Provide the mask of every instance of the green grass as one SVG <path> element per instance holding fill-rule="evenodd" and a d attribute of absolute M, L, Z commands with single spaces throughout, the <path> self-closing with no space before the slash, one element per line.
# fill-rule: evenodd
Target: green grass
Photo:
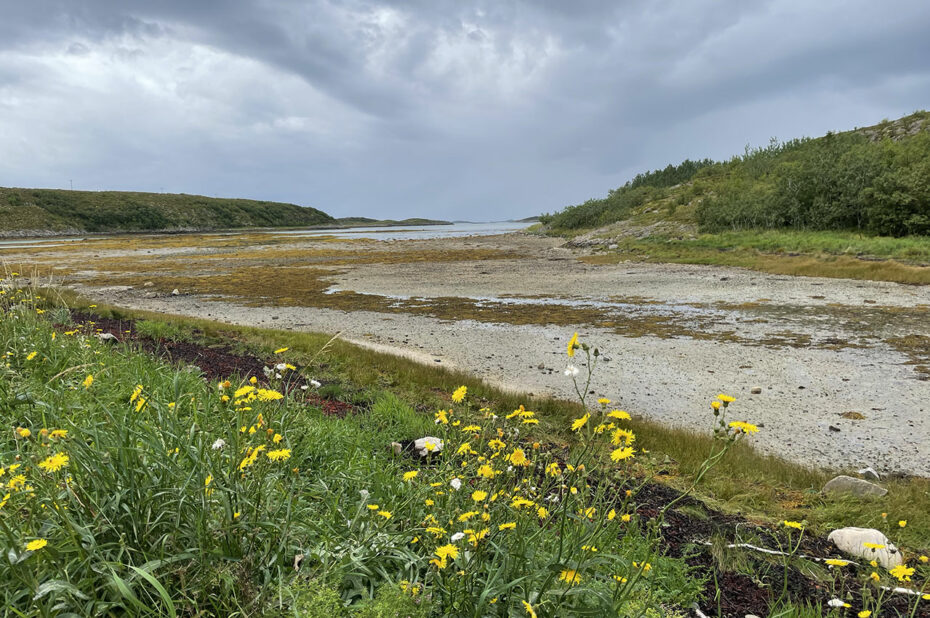
<path fill-rule="evenodd" d="M 327 224 L 335 221 L 332 217 L 317 209 L 285 203 L 240 199 L 213 198 L 195 195 L 107 191 L 71 191 L 50 189 L 0 188 L 0 232 L 25 233 L 57 232 L 63 233 L 226 229 L 249 227 L 282 227 Z"/>
<path fill-rule="evenodd" d="M 672 237 L 656 235 L 640 239 L 625 238 L 614 241 L 618 245 L 615 250 L 603 251 L 584 258 L 586 262 L 606 264 L 628 260 L 667 263 L 684 263 L 741 267 L 777 274 L 890 281 L 911 284 L 930 284 L 930 237 L 870 237 L 847 232 L 766 230 L 703 234 L 693 237 Z"/>

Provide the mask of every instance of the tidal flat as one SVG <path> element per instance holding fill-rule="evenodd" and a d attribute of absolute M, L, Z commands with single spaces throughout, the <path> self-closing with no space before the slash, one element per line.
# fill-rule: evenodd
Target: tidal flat
<path fill-rule="evenodd" d="M 466 370 L 497 386 L 528 393 L 572 399 L 574 391 L 566 370 L 565 345 L 575 330 L 603 353 L 589 390 L 592 397 L 606 397 L 632 414 L 701 432 L 712 429 L 709 402 L 720 392 L 737 397 L 736 417 L 762 426 L 753 443 L 760 449 L 800 463 L 847 469 L 869 465 L 883 472 L 930 476 L 930 287 L 881 282 L 765 274 L 739 268 L 634 262 L 592 263 L 588 249 L 564 247 L 564 240 L 521 234 L 404 240 L 245 233 L 118 236 L 61 244 L 16 245 L 0 249 L 5 268 L 76 290 L 89 298 L 119 306 L 284 329 L 338 333 L 349 342 L 434 364 Z"/>

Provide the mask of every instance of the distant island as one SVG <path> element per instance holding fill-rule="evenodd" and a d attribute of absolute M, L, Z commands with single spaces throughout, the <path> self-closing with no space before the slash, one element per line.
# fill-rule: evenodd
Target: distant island
<path fill-rule="evenodd" d="M 287 203 L 260 200 L 217 198 L 198 195 L 112 191 L 76 191 L 55 189 L 9 188 L 0 187 L 0 237 L 53 236 L 104 233 L 160 232 L 194 232 L 254 228 L 342 228 L 346 227 L 448 225 L 448 221 L 413 218 L 401 220 L 380 220 L 364 217 L 335 218 L 319 209 Z"/>

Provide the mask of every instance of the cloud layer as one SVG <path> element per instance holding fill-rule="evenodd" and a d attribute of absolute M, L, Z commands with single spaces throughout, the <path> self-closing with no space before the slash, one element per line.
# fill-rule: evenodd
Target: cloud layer
<path fill-rule="evenodd" d="M 710 0 L 670 2 L 441 0 L 316 2 L 185 0 L 152 2 L 0 0 L 0 144 L 0 186 L 68 187 L 179 192 L 288 201 L 317 207 L 338 216 L 423 216 L 478 220 L 529 216 L 600 195 L 640 171 L 687 158 L 728 158 L 746 145 L 867 125 L 930 106 L 930 5 L 922 0 L 826 2 Z"/>

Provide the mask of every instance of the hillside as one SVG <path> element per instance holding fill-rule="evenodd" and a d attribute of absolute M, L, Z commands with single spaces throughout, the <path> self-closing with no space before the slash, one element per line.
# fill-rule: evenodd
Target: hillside
<path fill-rule="evenodd" d="M 864 234 L 889 236 L 930 235 L 930 113 L 924 111 L 893 121 L 886 121 L 871 127 L 784 142 L 773 141 L 767 146 L 750 150 L 725 162 L 687 160 L 678 165 L 643 173 L 601 198 L 593 199 L 541 218 L 549 232 L 569 234 L 615 224 L 615 231 L 640 237 L 661 234 L 680 236 L 736 230 L 853 231 Z"/>
<path fill-rule="evenodd" d="M 98 232 L 170 231 L 224 229 L 254 227 L 288 227 L 327 224 L 336 222 L 331 216 L 317 209 L 285 203 L 240 199 L 213 198 L 195 195 L 105 191 L 74 191 L 50 189 L 0 188 L 0 236 L 47 235 Z"/>

